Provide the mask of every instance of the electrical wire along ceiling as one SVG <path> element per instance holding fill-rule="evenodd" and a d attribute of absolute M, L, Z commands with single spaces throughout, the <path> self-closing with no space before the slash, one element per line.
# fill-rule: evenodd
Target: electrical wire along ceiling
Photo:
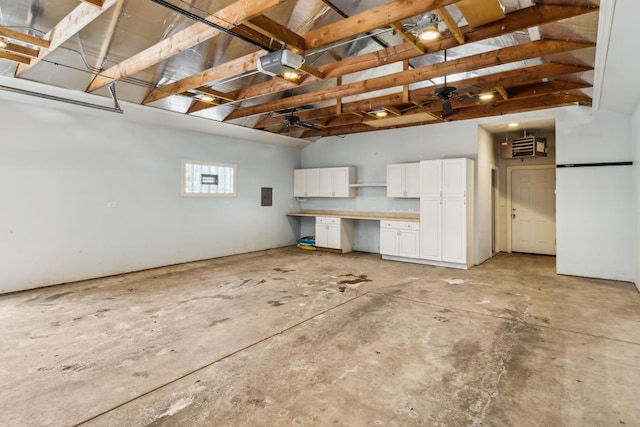
<path fill-rule="evenodd" d="M 0 0 L 0 75 L 24 79 L 113 98 L 117 111 L 121 111 L 116 96 L 123 101 L 306 139 L 477 118 L 576 104 L 591 105 L 599 0 L 420 0 L 369 0 L 362 2 L 331 0 L 83 0 Z"/>

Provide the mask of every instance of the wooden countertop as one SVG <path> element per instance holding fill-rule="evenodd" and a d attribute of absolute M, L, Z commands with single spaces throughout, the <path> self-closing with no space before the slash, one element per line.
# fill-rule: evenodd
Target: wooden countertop
<path fill-rule="evenodd" d="M 419 221 L 419 213 L 397 212 L 378 212 L 356 211 L 323 210 L 322 210 L 302 210 L 298 212 L 291 212 L 287 213 L 288 216 L 309 217 L 325 216 L 349 219 L 372 220 L 388 220 L 411 221 Z"/>

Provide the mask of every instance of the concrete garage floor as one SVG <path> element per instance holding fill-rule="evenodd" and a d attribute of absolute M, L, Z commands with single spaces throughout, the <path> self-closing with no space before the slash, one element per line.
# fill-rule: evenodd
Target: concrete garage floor
<path fill-rule="evenodd" d="M 306 251 L 290 247 L 192 263 L 0 296 L 0 426 L 78 425 L 103 426 L 175 425 L 182 426 L 283 426 L 287 425 L 390 426 L 627 426 L 640 424 L 640 295 L 631 284 L 556 275 L 553 257 L 501 254 L 481 266 L 462 271 L 380 260 L 380 255 L 357 253 L 343 255 Z"/>

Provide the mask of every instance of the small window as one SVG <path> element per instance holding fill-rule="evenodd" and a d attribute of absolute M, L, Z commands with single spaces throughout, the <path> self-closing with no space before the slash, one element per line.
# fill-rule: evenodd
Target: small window
<path fill-rule="evenodd" d="M 183 161 L 183 185 L 182 196 L 219 196 L 236 197 L 236 172 L 237 166 L 232 164 L 220 164 L 190 161 Z"/>

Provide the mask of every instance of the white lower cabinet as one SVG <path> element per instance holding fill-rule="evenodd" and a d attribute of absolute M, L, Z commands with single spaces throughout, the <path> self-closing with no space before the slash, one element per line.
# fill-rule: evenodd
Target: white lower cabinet
<path fill-rule="evenodd" d="M 380 253 L 384 256 L 392 256 L 410 258 L 418 258 L 420 253 L 419 248 L 420 235 L 419 233 L 420 229 L 419 222 L 405 221 L 380 221 Z"/>
<path fill-rule="evenodd" d="M 335 217 L 327 217 L 317 216 L 315 226 L 315 243 L 316 247 L 335 249 L 339 250 L 343 253 L 351 252 L 353 249 L 353 220 Z"/>

